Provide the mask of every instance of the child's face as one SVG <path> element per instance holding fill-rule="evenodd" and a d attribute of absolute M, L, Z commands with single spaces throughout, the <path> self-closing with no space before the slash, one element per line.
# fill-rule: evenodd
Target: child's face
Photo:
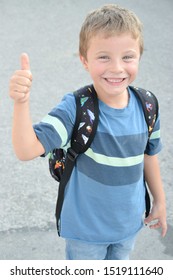
<path fill-rule="evenodd" d="M 131 34 L 123 34 L 119 35 L 113 36 L 106 38 L 100 35 L 94 37 L 90 40 L 86 58 L 81 56 L 81 60 L 84 66 L 89 72 L 93 81 L 95 88 L 100 96 L 106 95 L 113 96 L 118 95 L 126 91 L 127 86 L 133 82 L 136 77 L 138 71 L 138 67 L 140 58 L 140 52 L 139 43 L 137 39 L 132 38 Z"/>

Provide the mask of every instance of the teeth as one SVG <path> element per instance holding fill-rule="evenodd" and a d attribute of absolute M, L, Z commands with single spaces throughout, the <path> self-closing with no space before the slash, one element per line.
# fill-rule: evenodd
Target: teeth
<path fill-rule="evenodd" d="M 110 79 L 107 79 L 107 81 L 114 83 L 122 82 L 123 80 L 123 78 L 119 78 L 115 79 L 116 78 L 112 79 L 114 78 Z"/>

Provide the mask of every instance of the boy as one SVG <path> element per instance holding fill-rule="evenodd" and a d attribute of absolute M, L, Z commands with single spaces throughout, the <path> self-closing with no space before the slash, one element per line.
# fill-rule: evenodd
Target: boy
<path fill-rule="evenodd" d="M 153 221 L 151 228 L 162 228 L 162 236 L 165 236 L 167 229 L 165 199 L 159 168 L 157 153 L 161 150 L 159 117 L 157 120 L 152 134 L 148 142 L 148 130 L 140 103 L 128 86 L 135 80 L 138 71 L 139 61 L 143 51 L 142 27 L 138 18 L 132 12 L 113 4 L 104 6 L 88 14 L 81 28 L 79 50 L 81 62 L 90 75 L 99 100 L 99 123 L 95 137 L 89 149 L 79 157 L 66 188 L 65 197 L 61 215 L 61 236 L 66 239 L 66 259 L 129 259 L 129 255 L 134 246 L 135 238 L 142 226 Z M 61 103 L 54 108 L 38 125 L 32 126 L 29 110 L 29 97 L 32 80 L 29 63 L 29 57 L 25 54 L 21 55 L 21 70 L 16 71 L 10 81 L 10 95 L 14 100 L 13 137 L 13 143 L 16 154 L 22 160 L 30 160 L 38 156 L 46 155 L 55 148 L 66 147 L 70 139 L 75 121 L 75 100 L 72 93 L 65 95 Z M 143 222 L 143 215 L 145 208 L 145 190 L 143 180 L 143 172 L 153 197 L 153 206 L 150 214 Z"/>

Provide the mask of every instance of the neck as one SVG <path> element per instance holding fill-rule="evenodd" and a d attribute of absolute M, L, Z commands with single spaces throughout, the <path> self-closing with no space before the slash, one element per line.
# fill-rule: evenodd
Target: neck
<path fill-rule="evenodd" d="M 127 89 L 123 92 L 118 94 L 112 95 L 114 94 L 110 95 L 103 93 L 103 94 L 96 89 L 97 94 L 99 99 L 104 103 L 110 107 L 117 109 L 122 109 L 128 106 L 129 100 L 129 94 Z"/>

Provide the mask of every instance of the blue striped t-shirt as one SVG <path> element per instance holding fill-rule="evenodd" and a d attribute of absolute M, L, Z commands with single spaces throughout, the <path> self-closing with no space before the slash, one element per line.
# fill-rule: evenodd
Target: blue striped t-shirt
<path fill-rule="evenodd" d="M 148 131 L 140 102 L 136 98 L 132 91 L 129 88 L 129 103 L 127 107 L 123 109 L 115 109 L 108 106 L 99 100 L 99 121 L 97 131 L 94 139 L 89 149 L 83 154 L 79 156 L 66 189 L 64 202 L 61 214 L 61 236 L 65 238 L 81 240 L 86 242 L 101 243 L 115 243 L 129 238 L 138 232 L 143 225 L 143 215 L 145 208 L 145 190 L 143 180 L 144 154 L 153 155 L 157 153 L 161 150 L 160 132 L 160 122 L 158 118 L 146 149 L 148 137 Z M 34 126 L 36 134 L 45 149 L 45 155 L 55 148 L 66 148 L 68 147 L 75 120 L 76 107 L 75 100 L 73 93 L 68 93 L 63 99 L 40 123 Z"/>

